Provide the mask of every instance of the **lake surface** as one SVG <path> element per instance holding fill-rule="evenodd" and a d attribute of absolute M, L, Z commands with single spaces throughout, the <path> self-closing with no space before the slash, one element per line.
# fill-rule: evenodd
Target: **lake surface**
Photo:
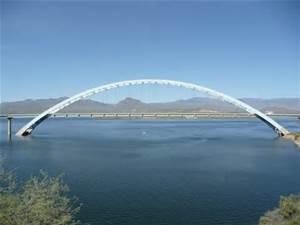
<path fill-rule="evenodd" d="M 277 138 L 271 129 L 256 119 L 242 119 L 226 120 L 216 119 L 193 121 L 105 121 L 90 119 L 66 119 L 58 118 L 47 120 L 36 129 L 33 136 L 25 138 L 13 137 L 12 143 L 7 141 L 6 120 L 0 120 L 1 129 L 0 148 L 5 158 L 5 168 L 14 169 L 21 180 L 37 174 L 41 168 L 53 175 L 65 173 L 65 181 L 70 186 L 71 194 L 77 196 L 83 204 L 79 217 L 84 222 L 94 225 L 248 225 L 257 224 L 259 217 L 266 211 L 276 206 L 280 195 L 300 192 L 300 150 L 291 142 Z M 279 122 L 291 130 L 298 130 L 300 123 L 295 119 L 280 119 Z M 14 132 L 27 122 L 27 119 L 14 119 L 13 124 Z"/>

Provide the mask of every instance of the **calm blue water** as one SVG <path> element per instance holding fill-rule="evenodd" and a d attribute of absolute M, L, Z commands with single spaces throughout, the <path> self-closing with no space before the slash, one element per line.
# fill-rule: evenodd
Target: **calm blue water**
<path fill-rule="evenodd" d="M 79 216 L 82 221 L 95 225 L 251 225 L 256 224 L 260 216 L 266 211 L 276 206 L 280 195 L 300 192 L 300 150 L 291 142 L 277 138 L 271 129 L 256 119 L 236 120 L 168 121 L 100 121 L 89 119 L 48 119 L 36 129 L 32 138 L 15 138 L 9 143 L 6 137 L 6 120 L 1 120 L 0 150 L 5 156 L 5 168 L 15 169 L 19 179 L 25 179 L 43 169 L 54 175 L 65 173 L 65 180 L 71 189 L 71 194 L 77 196 L 84 205 Z M 282 119 L 278 121 L 291 130 L 298 130 L 300 123 L 295 119 Z M 12 122 L 15 131 L 29 120 L 19 119 Z"/>

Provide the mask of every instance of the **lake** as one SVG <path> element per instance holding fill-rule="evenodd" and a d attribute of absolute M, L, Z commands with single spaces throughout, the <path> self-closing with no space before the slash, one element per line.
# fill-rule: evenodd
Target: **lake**
<path fill-rule="evenodd" d="M 300 150 L 291 142 L 278 138 L 272 130 L 260 121 L 256 119 L 206 119 L 195 121 L 122 121 L 118 120 L 108 121 L 81 118 L 75 119 L 54 118 L 49 119 L 36 128 L 32 136 L 24 138 L 13 137 L 12 141 L 8 143 L 6 131 L 7 123 L 5 119 L 0 120 L 1 128 L 0 149 L 5 158 L 4 165 L 6 169 L 13 169 L 21 180 L 37 174 L 41 168 L 53 175 L 65 174 L 64 178 L 71 190 L 71 195 L 76 195 L 83 204 L 79 217 L 80 221 L 95 225 L 250 225 L 257 224 L 260 216 L 277 205 L 280 195 L 300 192 Z M 282 118 L 276 120 L 290 130 L 299 130 L 300 122 L 295 119 Z M 14 132 L 28 121 L 28 119 L 13 119 Z"/>

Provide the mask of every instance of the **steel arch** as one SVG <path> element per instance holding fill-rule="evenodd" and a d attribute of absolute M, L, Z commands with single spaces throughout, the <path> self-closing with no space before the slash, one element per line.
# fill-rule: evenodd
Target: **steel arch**
<path fill-rule="evenodd" d="M 246 111 L 252 115 L 254 115 L 260 119 L 269 126 L 273 128 L 276 133 L 280 136 L 284 136 L 290 132 L 271 118 L 258 110 L 243 102 L 235 98 L 229 96 L 217 91 L 198 85 L 192 83 L 188 83 L 179 81 L 156 79 L 141 79 L 139 80 L 130 80 L 112 83 L 100 86 L 95 88 L 89 89 L 73 96 L 57 104 L 43 112 L 39 115 L 33 119 L 19 130 L 16 134 L 18 136 L 26 136 L 31 134 L 35 127 L 39 125 L 43 121 L 49 117 L 53 114 L 75 102 L 93 95 L 113 89 L 127 86 L 149 84 L 168 85 L 180 87 L 194 90 L 214 97 L 222 101 L 228 102 L 233 105 Z"/>

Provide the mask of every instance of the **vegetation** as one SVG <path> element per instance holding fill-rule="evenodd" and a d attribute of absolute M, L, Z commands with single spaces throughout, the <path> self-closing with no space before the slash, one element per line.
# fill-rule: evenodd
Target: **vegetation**
<path fill-rule="evenodd" d="M 280 199 L 279 208 L 277 208 L 272 211 L 267 212 L 265 215 L 260 218 L 260 222 L 259 225 L 300 225 L 300 195 L 291 195 L 287 197 L 281 197 Z"/>
<path fill-rule="evenodd" d="M 300 139 L 300 132 L 293 132 L 290 134 L 294 135 L 295 139 Z"/>
<path fill-rule="evenodd" d="M 39 175 L 31 178 L 22 185 L 18 185 L 15 176 L 11 173 L 0 172 L 0 224 L 3 225 L 76 225 L 81 223 L 75 219 L 75 215 L 79 212 L 80 207 L 74 205 L 75 201 L 67 197 L 68 187 L 63 181 L 61 176 L 55 177 L 49 177 L 46 172 L 41 171 Z"/>

